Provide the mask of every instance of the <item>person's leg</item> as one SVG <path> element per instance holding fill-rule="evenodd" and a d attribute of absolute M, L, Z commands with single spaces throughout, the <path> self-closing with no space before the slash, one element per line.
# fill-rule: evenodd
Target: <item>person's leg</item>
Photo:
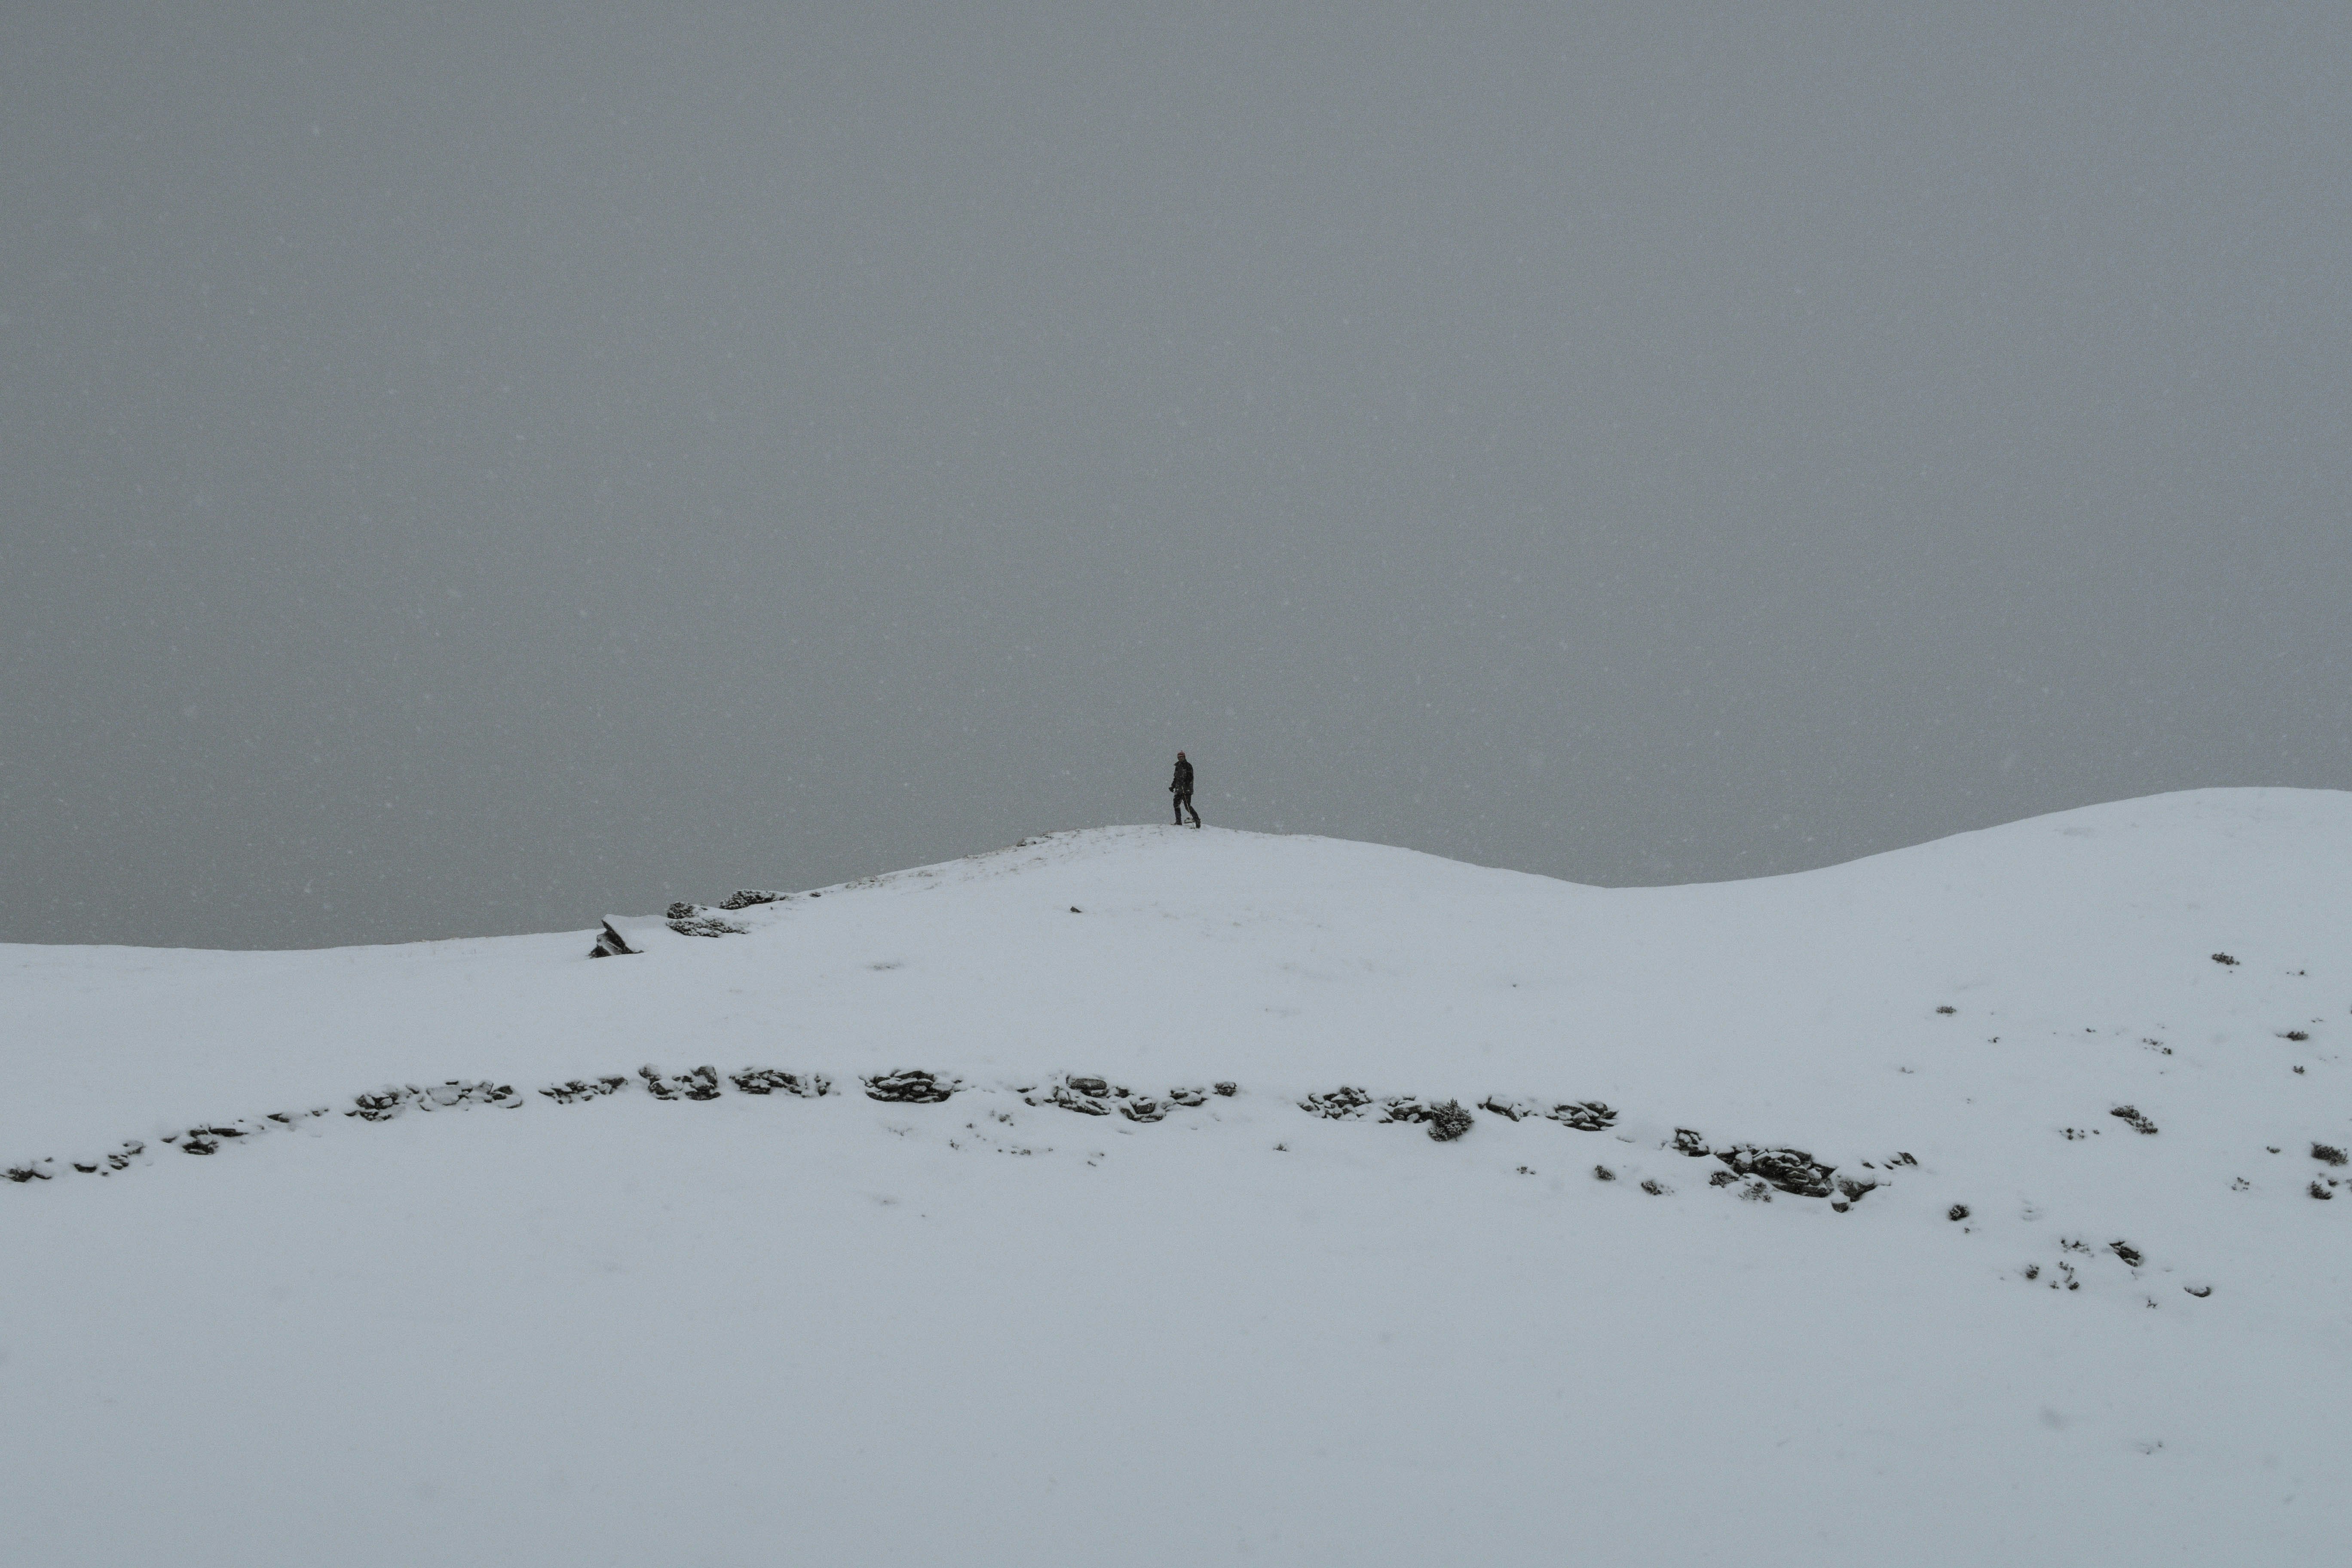
<path fill-rule="evenodd" d="M 1197 828 L 1202 825 L 1197 810 L 1193 805 L 1191 794 L 1187 792 L 1181 799 L 1184 811 L 1191 815 L 1192 821 L 1192 825 Z"/>
<path fill-rule="evenodd" d="M 1172 795 L 1174 813 L 1174 825 L 1181 827 L 1184 822 L 1185 796 L 1180 794 Z"/>

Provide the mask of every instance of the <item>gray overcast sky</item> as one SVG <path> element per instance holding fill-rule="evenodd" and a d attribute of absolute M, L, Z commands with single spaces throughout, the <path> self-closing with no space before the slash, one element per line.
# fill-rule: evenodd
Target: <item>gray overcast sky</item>
<path fill-rule="evenodd" d="M 566 927 L 745 886 L 803 886 L 998 846 L 1031 830 L 1158 817 L 1175 748 L 1192 752 L 1211 824 L 1363 837 L 1596 882 L 1680 881 L 1790 871 L 2039 812 L 2183 786 L 2350 780 L 2352 6 L 2311 5 L 822 5 L 791 8 L 93 4 L 0 15 L 0 939 L 292 946 Z"/>

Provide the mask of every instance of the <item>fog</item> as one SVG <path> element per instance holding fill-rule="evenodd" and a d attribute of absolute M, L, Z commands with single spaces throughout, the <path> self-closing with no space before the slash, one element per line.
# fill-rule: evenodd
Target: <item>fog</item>
<path fill-rule="evenodd" d="M 2341 786 L 2352 773 L 2351 531 L 2352 12 L 2342 6 L 906 6 L 320 9 L 266 3 L 8 7 L 0 38 L 0 940 L 289 947 L 589 926 L 600 914 L 936 861 L 1052 828 L 1163 818 L 1174 751 L 1190 752 L 1211 826 L 1330 834 L 1606 884 L 1783 873 L 2099 799 L 2222 784 Z"/>

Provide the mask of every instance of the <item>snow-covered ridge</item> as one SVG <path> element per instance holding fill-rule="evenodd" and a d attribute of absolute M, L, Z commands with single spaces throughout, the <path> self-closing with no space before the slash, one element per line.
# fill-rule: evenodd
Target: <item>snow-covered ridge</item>
<path fill-rule="evenodd" d="M 0 1469 L 0 1507 L 47 1561 L 122 1561 L 142 1521 L 199 1518 L 256 1562 L 457 1560 L 486 1540 L 509 1562 L 814 1555 L 832 1561 L 949 1561 L 977 1518 L 1023 1562 L 1221 1561 L 1242 1556 L 1228 1523 L 1282 1560 L 1557 1562 L 1559 1531 L 1531 1499 L 1570 1496 L 1592 1562 L 2096 1561 L 2117 1552 L 2317 1562 L 2352 1523 L 2339 1446 L 2352 1289 L 2345 1032 L 2352 1027 L 2352 795 L 2208 791 L 2069 812 L 1794 877 L 1677 889 L 1598 889 L 1347 841 L 1146 827 L 1087 830 L 835 887 L 621 919 L 634 952 L 591 960 L 592 932 L 289 953 L 0 948 L 0 1168 L 15 1274 L 58 1286 L 0 1299 L 0 1394 L 15 1388 L 26 1430 L 110 1433 L 99 1410 L 224 1407 L 269 1376 L 346 1388 L 344 1368 L 397 1346 L 396 1381 L 496 1352 L 552 1389 L 592 1363 L 618 1426 L 523 1394 L 473 1417 L 491 1445 L 468 1462 L 501 1480 L 428 1549 L 324 1525 L 261 1551 L 238 1522 L 356 1498 L 324 1433 L 393 1428 L 385 1466 L 430 1485 L 462 1382 L 404 1415 L 321 1393 L 318 1422 L 239 1424 L 234 1479 L 190 1446 L 134 1508 L 102 1507 L 103 1467 L 47 1447 Z M 720 1342 L 784 1336 L 803 1354 L 729 1361 L 759 1402 L 599 1361 L 611 1336 L 684 1314 Z M 1210 1503 L 1114 1552 L 1042 1500 L 1066 1483 L 1118 1497 L 1139 1478 Z M 786 1490 L 793 1539 L 725 1502 L 676 1535 L 641 1532 L 647 1466 L 655 1492 L 746 1500 Z M 1610 1503 L 1661 1488 L 1685 1554 Z M 865 1456 L 929 1489 L 861 1505 Z M 541 1457 L 595 1488 L 561 1502 L 530 1468 Z M 1033 1378 L 1044 1364 L 1120 1368 L 1110 1380 Z M 1478 1419 L 1423 1425 L 1471 1384 Z M 247 1354 L 236 1324 L 280 1322 Z M 929 1366 L 905 1388 L 876 1367 Z"/>

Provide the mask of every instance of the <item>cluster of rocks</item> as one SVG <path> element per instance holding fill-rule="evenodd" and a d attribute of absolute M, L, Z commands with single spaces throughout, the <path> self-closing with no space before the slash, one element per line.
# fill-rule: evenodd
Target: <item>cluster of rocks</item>
<path fill-rule="evenodd" d="M 1475 1125 L 1471 1113 L 1455 1100 L 1430 1104 L 1409 1096 L 1386 1101 L 1382 1121 L 1403 1122 L 1424 1125 L 1432 1141 L 1449 1142 L 1460 1138 Z"/>
<path fill-rule="evenodd" d="M 1175 1110 L 1204 1106 L 1212 1093 L 1226 1097 L 1237 1093 L 1237 1084 L 1221 1081 L 1212 1087 L 1179 1086 L 1160 1096 L 1139 1094 L 1098 1077 L 1074 1074 L 1062 1076 L 1043 1088 L 1024 1088 L 1017 1090 L 1030 1106 L 1052 1106 L 1083 1115 L 1102 1116 L 1116 1114 L 1138 1123 L 1157 1123 Z"/>
<path fill-rule="evenodd" d="M 638 1076 L 645 1080 L 649 1092 L 657 1099 L 704 1101 L 718 1099 L 721 1093 L 717 1068 L 709 1065 L 698 1067 L 685 1074 L 667 1077 L 651 1063 L 638 1068 Z"/>
<path fill-rule="evenodd" d="M 1726 1167 L 1710 1177 L 1713 1185 L 1746 1183 L 1742 1196 L 1768 1201 L 1773 1192 L 1831 1200 L 1841 1212 L 1880 1184 L 1876 1180 L 1843 1175 L 1805 1151 L 1740 1144 L 1716 1151 L 1696 1129 L 1675 1128 L 1668 1147 L 1691 1158 L 1712 1155 Z M 1148 1124 L 1239 1091 L 1231 1080 L 1142 1093 L 1098 1076 L 1066 1073 L 1045 1085 L 1013 1089 L 1029 1104 Z M 1475 1127 L 1475 1117 L 1457 1100 L 1428 1100 L 1413 1096 L 1376 1097 L 1362 1087 L 1344 1085 L 1307 1095 L 1297 1104 L 1309 1114 L 1335 1121 L 1363 1120 L 1423 1126 L 1434 1142 L 1456 1141 Z M 360 1093 L 346 1116 L 382 1122 L 407 1113 L 483 1105 L 514 1109 L 522 1100 L 511 1085 L 490 1080 L 449 1080 L 437 1085 L 393 1084 Z M 1577 1131 L 1600 1131 L 1615 1126 L 1619 1112 L 1600 1100 L 1544 1102 L 1490 1094 L 1478 1108 L 1512 1121 L 1545 1118 Z M 942 1103 L 967 1087 L 961 1079 L 918 1068 L 864 1074 L 859 1082 L 869 1100 L 899 1104 Z M 825 1074 L 751 1067 L 723 1076 L 740 1093 L 818 1099 L 835 1091 Z M 672 1075 L 649 1062 L 635 1077 L 656 1100 L 709 1101 L 721 1097 L 723 1075 L 711 1064 Z M 280 1112 L 260 1121 L 197 1126 L 163 1140 L 190 1153 L 209 1155 L 227 1142 L 292 1123 L 294 1117 Z M 634 1080 L 623 1075 L 606 1075 L 551 1084 L 537 1092 L 561 1105 L 617 1095 Z M 126 1168 L 145 1146 L 127 1142 L 120 1150 L 74 1169 L 101 1173 Z M 57 1163 L 44 1159 L 0 1171 L 16 1184 L 52 1179 Z M 2314 1158 L 2344 1163 L 2342 1152 L 2315 1143 Z M 783 895 L 740 893 L 743 902 L 773 901 Z M 1643 1191 L 1663 1195 L 1673 1189 L 1643 1179 Z M 1615 1181 L 1615 1173 L 1595 1166 L 1596 1178 Z M 2315 1180 L 2314 1196 L 2333 1195 Z M 1887 1163 L 1916 1163 L 1906 1153 Z M 2137 1116 L 2126 1106 L 2116 1115 Z M 305 1115 L 327 1116 L 324 1107 Z"/>
<path fill-rule="evenodd" d="M 610 1075 L 591 1081 L 577 1079 L 543 1088 L 538 1092 L 560 1104 L 570 1104 L 594 1098 L 613 1095 L 627 1085 L 628 1080 L 625 1076 Z"/>
<path fill-rule="evenodd" d="M 962 1087 L 961 1080 L 952 1078 L 941 1078 L 923 1069 L 898 1069 L 894 1071 L 866 1076 L 862 1079 L 868 1098 L 880 1101 L 902 1103 L 937 1103 L 945 1101 Z"/>
<path fill-rule="evenodd" d="M 754 889 L 736 891 L 718 906 L 721 910 L 734 911 L 754 906 L 786 901 L 792 895 L 783 892 Z"/>
<path fill-rule="evenodd" d="M 436 1086 L 389 1085 L 355 1096 L 355 1108 L 345 1115 L 370 1121 L 390 1121 L 412 1110 L 426 1111 L 475 1105 L 499 1105 L 511 1110 L 521 1102 L 514 1087 L 488 1080 L 447 1080 Z"/>
<path fill-rule="evenodd" d="M 1618 1112 L 1601 1101 L 1563 1102 L 1545 1108 L 1540 1101 L 1496 1094 L 1480 1102 L 1479 1108 L 1515 1121 L 1532 1118 L 1553 1120 L 1578 1131 L 1606 1131 L 1615 1123 Z"/>
<path fill-rule="evenodd" d="M 799 1074 L 770 1068 L 753 1068 L 729 1076 L 739 1090 L 746 1094 L 763 1095 L 778 1092 L 803 1098 L 821 1098 L 831 1092 L 832 1081 L 822 1073 Z"/>
<path fill-rule="evenodd" d="M 724 919 L 702 907 L 685 902 L 674 902 L 668 907 L 665 917 L 669 929 L 680 935 L 715 938 L 730 935 L 748 934 L 750 928 Z"/>

